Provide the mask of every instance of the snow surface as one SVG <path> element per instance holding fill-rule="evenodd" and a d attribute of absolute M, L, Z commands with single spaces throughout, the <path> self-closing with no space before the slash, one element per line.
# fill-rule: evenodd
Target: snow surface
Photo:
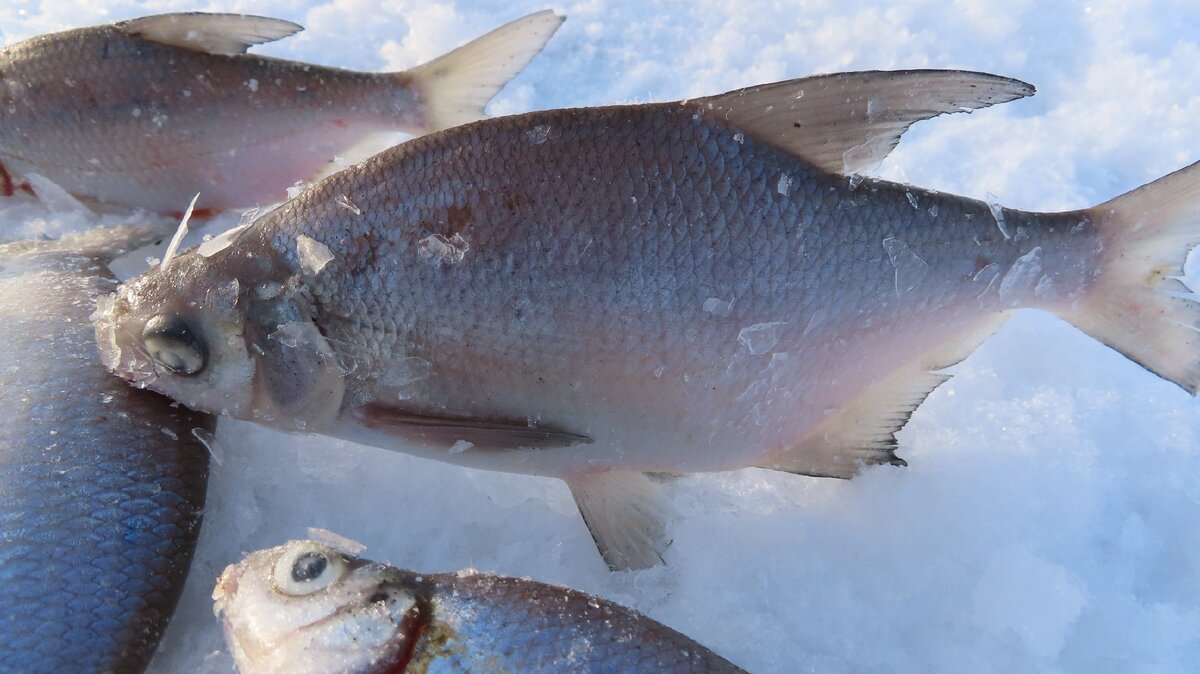
<path fill-rule="evenodd" d="M 232 666 L 211 613 L 210 589 L 219 570 L 245 552 L 301 536 L 312 525 L 366 542 L 371 557 L 427 572 L 472 567 L 567 584 L 629 604 L 697 639 L 753 672 L 1197 672 L 1200 660 L 1200 403 L 1050 315 L 1024 311 L 979 349 L 916 413 L 899 438 L 909 468 L 875 467 L 854 481 L 818 480 L 756 470 L 688 478 L 671 489 L 681 516 L 670 525 L 669 566 L 634 574 L 607 573 L 564 486 L 557 481 L 468 470 L 361 446 L 275 433 L 243 423 L 222 422 L 217 433 L 225 463 L 213 466 L 206 519 L 189 585 L 152 672 L 228 672 Z M 1099 0 L 1093 3 L 974 0 L 879 3 L 850 0 L 798 2 L 586 0 L 551 4 L 569 18 L 548 48 L 489 108 L 495 115 L 539 108 L 674 99 L 823 71 L 955 66 L 1019 77 L 1040 87 L 1034 99 L 919 124 L 880 169 L 881 176 L 1030 209 L 1051 210 L 1090 206 L 1200 158 L 1200 5 L 1193 0 Z M 407 67 L 545 4 L 533 1 L 366 0 L 229 2 L 49 0 L 6 0 L 0 6 L 0 39 L 7 43 L 39 33 L 164 11 L 239 11 L 291 18 L 309 29 L 257 52 L 367 70 Z M 26 234 L 63 232 L 95 222 L 60 199 L 52 210 L 21 197 L 0 203 L 0 223 Z M 124 269 L 133 274 L 160 249 L 129 258 Z"/>

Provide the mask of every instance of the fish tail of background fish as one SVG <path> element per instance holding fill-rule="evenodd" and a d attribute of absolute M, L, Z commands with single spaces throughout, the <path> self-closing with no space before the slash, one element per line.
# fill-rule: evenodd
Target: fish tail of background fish
<path fill-rule="evenodd" d="M 1182 277 L 1189 252 L 1200 240 L 1200 161 L 1084 212 L 1096 225 L 1103 246 L 1102 267 L 1092 291 L 1067 310 L 1057 311 L 1063 318 L 1152 372 L 1196 395 L 1200 390 L 1200 302 L 1195 301 L 1197 288 L 1187 286 Z"/>
<path fill-rule="evenodd" d="M 425 115 L 424 133 L 441 130 L 483 118 L 485 105 L 502 87 L 519 73 L 542 49 L 565 19 L 551 10 L 544 10 L 510 22 L 453 51 L 412 69 L 391 75 L 405 84 L 413 84 L 423 104 Z"/>

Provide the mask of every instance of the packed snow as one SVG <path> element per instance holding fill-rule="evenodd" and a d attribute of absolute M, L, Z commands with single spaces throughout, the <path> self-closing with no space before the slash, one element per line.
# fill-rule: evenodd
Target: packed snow
<path fill-rule="evenodd" d="M 417 570 L 438 571 L 471 567 L 571 585 L 638 608 L 754 672 L 1200 672 L 1200 403 L 1049 314 L 1019 312 L 920 407 L 899 437 L 907 468 L 877 467 L 853 481 L 819 480 L 759 470 L 693 476 L 670 487 L 676 510 L 666 568 L 612 575 L 601 562 L 565 486 L 559 481 L 468 470 L 386 451 L 222 421 L 215 439 L 224 463 L 213 465 L 205 524 L 187 589 L 151 672 L 230 672 L 232 665 L 211 610 L 210 592 L 218 572 L 245 552 L 306 535 L 307 527 L 321 527 L 367 544 L 366 556 Z M 883 177 L 1034 210 L 1070 209 L 1095 204 L 1200 159 L 1200 8 L 1193 0 L 1098 0 L 1087 4 L 1025 0 L 748 2 L 724 0 L 660 3 L 641 0 L 585 0 L 550 4 L 569 18 L 547 49 L 489 107 L 494 115 L 543 108 L 676 99 L 819 72 L 954 66 L 1016 77 L 1039 86 L 1035 98 L 918 124 L 877 171 Z M 307 31 L 254 51 L 335 66 L 377 70 L 409 67 L 545 4 L 529 0 L 146 1 L 7 0 L 0 5 L 0 42 L 9 43 L 40 33 L 166 11 L 239 11 L 297 20 Z M 67 197 L 40 204 L 20 195 L 0 202 L 0 227 L 21 236 L 48 235 L 131 219 L 126 215 L 90 216 Z M 185 245 L 238 223 L 233 213 L 192 234 Z M 129 255 L 120 271 L 134 275 L 161 247 Z"/>

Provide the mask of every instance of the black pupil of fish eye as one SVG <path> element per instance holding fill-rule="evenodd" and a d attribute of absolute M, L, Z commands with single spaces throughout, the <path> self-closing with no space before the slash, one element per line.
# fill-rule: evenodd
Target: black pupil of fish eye
<path fill-rule="evenodd" d="M 294 562 L 291 573 L 292 579 L 296 582 L 308 582 L 320 577 L 323 572 L 327 568 L 328 562 L 325 556 L 321 554 L 313 552 L 307 552 L 302 555 Z"/>

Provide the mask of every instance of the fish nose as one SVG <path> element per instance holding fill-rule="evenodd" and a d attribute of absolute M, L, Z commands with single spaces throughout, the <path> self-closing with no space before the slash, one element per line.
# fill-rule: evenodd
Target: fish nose
<path fill-rule="evenodd" d="M 227 566 L 217 581 L 212 597 L 218 604 L 218 610 L 221 601 L 232 596 L 236 593 L 238 586 L 238 578 L 240 574 L 237 564 Z"/>

